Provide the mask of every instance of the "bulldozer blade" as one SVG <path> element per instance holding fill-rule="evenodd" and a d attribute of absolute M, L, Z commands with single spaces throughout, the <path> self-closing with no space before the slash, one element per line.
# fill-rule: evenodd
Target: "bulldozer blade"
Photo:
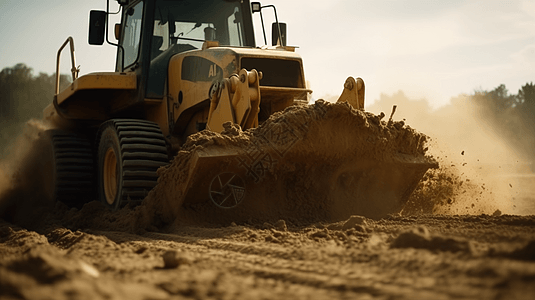
<path fill-rule="evenodd" d="M 221 134 L 211 133 L 200 133 L 189 141 L 170 166 L 162 172 L 162 177 L 155 189 L 155 197 L 169 189 L 176 191 L 167 200 L 175 215 L 186 219 L 191 218 L 220 223 L 239 222 L 253 219 L 263 221 L 283 219 L 315 222 L 319 220 L 342 220 L 351 215 L 361 215 L 371 218 L 380 218 L 388 214 L 399 212 L 427 170 L 438 167 L 437 161 L 425 154 L 426 136 L 399 122 L 386 122 L 381 120 L 382 116 L 356 110 L 346 103 L 335 104 L 319 101 L 313 105 L 287 108 L 284 112 L 275 115 L 255 129 L 242 132 L 238 129 L 225 131 Z"/>
<path fill-rule="evenodd" d="M 188 174 L 185 181 L 178 185 L 179 189 L 178 194 L 183 196 L 178 200 L 181 202 L 194 203 L 207 201 L 212 195 L 211 191 L 217 189 L 216 185 L 221 181 L 222 186 L 219 189 L 224 189 L 228 180 L 233 178 L 227 178 L 226 174 L 235 174 L 240 178 L 242 177 L 238 174 L 242 173 L 236 165 L 235 160 L 239 155 L 239 150 L 234 148 L 229 149 L 214 147 L 206 147 L 208 148 L 199 149 L 194 152 L 188 165 L 187 170 Z M 244 197 L 240 197 L 237 201 L 242 199 Z"/>

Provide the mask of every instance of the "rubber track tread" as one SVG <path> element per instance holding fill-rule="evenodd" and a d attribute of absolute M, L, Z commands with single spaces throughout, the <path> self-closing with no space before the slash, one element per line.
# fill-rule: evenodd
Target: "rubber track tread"
<path fill-rule="evenodd" d="M 166 146 L 165 141 L 159 140 L 159 139 L 139 138 L 123 138 L 122 141 L 126 144 L 136 144 L 143 143 L 147 144 L 154 145 Z"/>
<path fill-rule="evenodd" d="M 143 199 L 148 195 L 148 191 L 144 190 L 142 191 L 129 191 L 127 192 L 131 200 L 132 199 Z M 142 201 L 140 200 L 138 201 L 134 201 L 132 202 L 137 203 L 137 205 L 141 204 Z"/>
<path fill-rule="evenodd" d="M 54 151 L 55 171 L 55 199 L 74 206 L 79 206 L 86 202 L 94 200 L 95 196 L 94 167 L 94 160 L 92 151 L 92 147 L 89 141 L 73 133 L 64 132 L 60 130 L 49 130 L 47 133 L 52 142 Z"/>
<path fill-rule="evenodd" d="M 88 174 L 77 172 L 64 172 L 58 175 L 59 179 L 60 178 L 70 179 L 68 178 L 86 179 L 92 179 L 93 177 L 93 175 L 92 174 Z"/>
<path fill-rule="evenodd" d="M 125 144 L 121 146 L 121 150 L 128 152 L 135 152 L 139 151 L 151 153 L 164 153 L 166 154 L 167 152 L 162 150 L 167 150 L 161 146 L 156 145 L 138 144 Z"/>
<path fill-rule="evenodd" d="M 141 160 L 137 159 L 139 160 L 125 160 L 123 161 L 123 165 L 127 167 L 137 168 L 137 169 L 141 168 L 145 168 L 149 169 L 150 168 L 154 168 L 156 169 L 162 166 L 167 165 L 167 163 L 159 161 L 147 160 Z"/>
<path fill-rule="evenodd" d="M 56 151 L 56 154 L 73 154 L 77 156 L 83 155 L 90 156 L 92 160 L 93 154 L 93 152 L 91 151 L 83 151 L 79 149 L 75 148 L 66 148 L 64 149 L 63 149 Z"/>
<path fill-rule="evenodd" d="M 78 179 L 76 184 L 75 184 L 72 182 L 59 183 L 57 186 L 62 187 L 62 188 L 63 193 L 65 191 L 63 188 L 68 188 L 72 187 L 74 189 L 79 189 L 81 192 L 84 191 L 86 192 L 93 189 L 92 187 L 82 188 L 80 188 L 81 185 L 85 186 L 89 186 L 92 184 L 92 180 L 82 180 Z"/>
<path fill-rule="evenodd" d="M 57 161 L 61 164 L 83 164 L 92 165 L 93 163 L 94 162 L 90 159 L 84 158 L 85 157 L 79 158 L 71 156 L 70 157 L 64 158 L 57 158 Z"/>
<path fill-rule="evenodd" d="M 161 133 L 160 129 L 158 128 L 149 127 L 141 126 L 118 126 L 117 129 L 118 130 L 122 131 L 120 132 L 137 131 L 152 132 L 157 133 Z"/>
<path fill-rule="evenodd" d="M 93 160 L 93 155 L 90 153 L 75 153 L 71 152 L 69 153 L 57 153 L 56 156 L 57 159 L 84 159 L 92 162 Z"/>
<path fill-rule="evenodd" d="M 128 152 L 123 154 L 123 158 L 129 158 L 133 159 L 138 158 L 150 158 L 151 160 L 155 160 L 159 161 L 166 162 L 168 161 L 168 157 L 167 154 L 156 153 L 144 152 Z"/>
<path fill-rule="evenodd" d="M 157 183 L 158 176 L 156 172 L 157 169 L 168 164 L 169 160 L 165 139 L 158 125 L 152 122 L 144 120 L 120 119 L 113 120 L 119 140 L 122 156 L 123 171 L 122 182 L 122 199 L 121 206 L 129 203 L 134 204 L 142 202 L 136 200 L 142 200 Z"/>
<path fill-rule="evenodd" d="M 120 138 L 127 137 L 137 137 L 154 138 L 158 138 L 163 135 L 160 132 L 160 134 L 152 132 L 142 131 L 124 131 L 126 132 L 121 132 L 119 135 Z"/>
<path fill-rule="evenodd" d="M 154 122 L 141 119 L 116 119 L 114 120 L 113 120 L 115 124 L 120 125 L 128 124 L 137 126 L 141 124 L 143 124 L 147 126 L 148 127 L 153 127 L 160 128 L 158 127 L 160 126 L 155 123 Z"/>
<path fill-rule="evenodd" d="M 146 187 L 153 188 L 156 184 L 157 183 L 153 180 L 124 180 L 123 182 L 123 186 L 126 187 Z"/>
<path fill-rule="evenodd" d="M 156 178 L 157 180 L 158 176 L 157 173 L 152 171 L 124 171 L 123 174 L 123 178 Z"/>
<path fill-rule="evenodd" d="M 89 166 L 90 165 L 84 166 L 70 165 L 67 165 L 63 166 L 57 166 L 56 169 L 57 171 L 66 172 L 82 172 L 86 173 L 93 172 L 94 168 L 93 165 Z"/>

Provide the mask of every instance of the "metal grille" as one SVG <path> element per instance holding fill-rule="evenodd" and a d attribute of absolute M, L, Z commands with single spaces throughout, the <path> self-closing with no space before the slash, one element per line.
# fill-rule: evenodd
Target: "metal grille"
<path fill-rule="evenodd" d="M 263 73 L 263 77 L 260 81 L 261 86 L 281 87 L 300 88 L 304 88 L 302 70 L 300 61 L 294 60 L 289 60 L 266 58 L 241 58 L 241 67 L 250 70 L 255 69 Z"/>

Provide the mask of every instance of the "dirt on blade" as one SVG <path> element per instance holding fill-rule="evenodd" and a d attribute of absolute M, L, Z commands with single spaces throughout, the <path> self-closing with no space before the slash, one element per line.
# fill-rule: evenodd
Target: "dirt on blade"
<path fill-rule="evenodd" d="M 169 224 L 176 220 L 225 224 L 250 220 L 257 222 L 275 221 L 281 218 L 311 223 L 320 220 L 340 220 L 354 214 L 377 218 L 399 211 L 418 182 L 428 168 L 438 165 L 434 159 L 426 155 L 426 136 L 399 122 L 381 120 L 385 115 L 376 115 L 353 109 L 347 103 L 335 104 L 319 101 L 313 105 L 288 107 L 285 111 L 275 114 L 258 128 L 244 132 L 228 123 L 222 134 L 206 131 L 191 136 L 170 165 L 164 169 L 160 169 L 158 184 L 145 200 L 141 209 L 147 223 L 161 222 Z M 243 202 L 231 209 L 220 209 L 209 200 L 210 184 L 215 175 L 226 172 L 233 172 L 245 181 Z M 200 166 L 203 158 L 197 159 L 198 153 L 208 153 L 207 157 L 218 155 L 217 163 L 211 162 L 205 173 Z M 191 178 L 195 187 L 195 194 L 186 194 L 185 187 Z"/>

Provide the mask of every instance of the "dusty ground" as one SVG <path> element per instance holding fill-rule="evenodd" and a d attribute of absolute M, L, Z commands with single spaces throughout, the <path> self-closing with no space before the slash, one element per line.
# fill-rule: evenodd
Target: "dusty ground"
<path fill-rule="evenodd" d="M 122 227 L 119 220 L 129 213 L 129 208 L 115 214 L 107 214 L 99 202 L 91 202 L 79 211 L 58 204 L 54 213 L 45 217 L 36 231 L 28 230 L 0 220 L 0 298 L 7 299 L 317 299 L 533 299 L 535 295 L 535 216 L 479 215 L 449 216 L 442 215 L 392 216 L 376 221 L 356 216 L 338 223 L 295 226 L 283 220 L 273 223 L 232 225 L 220 228 L 185 226 L 170 228 L 157 232 L 143 231 L 135 233 Z"/>

